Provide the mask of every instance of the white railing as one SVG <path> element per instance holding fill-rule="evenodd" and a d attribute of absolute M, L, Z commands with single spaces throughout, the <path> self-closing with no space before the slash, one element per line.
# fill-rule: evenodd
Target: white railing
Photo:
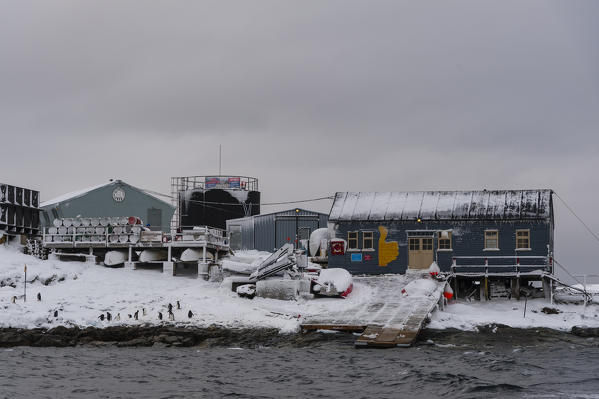
<path fill-rule="evenodd" d="M 515 272 L 520 273 L 521 267 L 530 268 L 546 269 L 548 267 L 552 269 L 553 265 L 553 260 L 551 256 L 454 256 L 452 259 L 451 272 L 455 273 L 457 268 L 480 268 L 484 268 L 485 274 L 489 274 L 489 268 L 498 269 L 514 269 Z M 480 260 L 479 263 L 458 264 L 458 260 Z M 513 260 L 513 262 L 506 262 L 489 264 L 489 260 Z M 542 263 L 526 263 L 531 260 L 542 260 Z"/>

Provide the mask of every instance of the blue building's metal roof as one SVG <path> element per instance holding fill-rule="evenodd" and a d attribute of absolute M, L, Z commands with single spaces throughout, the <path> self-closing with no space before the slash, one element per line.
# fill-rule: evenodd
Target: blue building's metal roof
<path fill-rule="evenodd" d="M 405 192 L 337 192 L 329 217 L 329 221 L 356 221 L 369 220 L 373 221 L 400 220 L 472 220 L 510 220 L 533 219 L 552 219 L 552 205 L 551 198 L 552 190 L 548 189 L 531 190 L 429 191 Z"/>

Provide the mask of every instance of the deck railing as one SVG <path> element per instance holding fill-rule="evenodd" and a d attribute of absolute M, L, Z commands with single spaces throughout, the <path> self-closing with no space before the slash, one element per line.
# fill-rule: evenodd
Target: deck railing
<path fill-rule="evenodd" d="M 525 271 L 538 270 L 551 271 L 553 267 L 553 260 L 551 256 L 454 256 L 452 260 L 451 270 L 452 274 L 456 274 L 456 269 L 465 269 L 467 273 L 469 269 L 476 271 L 472 269 L 484 270 L 484 274 L 489 274 L 507 272 L 514 272 L 519 273 Z M 465 264 L 459 264 L 460 260 L 468 262 Z"/>

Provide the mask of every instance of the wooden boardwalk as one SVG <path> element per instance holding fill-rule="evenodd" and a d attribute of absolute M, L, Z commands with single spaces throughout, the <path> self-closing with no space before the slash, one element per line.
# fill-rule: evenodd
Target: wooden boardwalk
<path fill-rule="evenodd" d="M 354 284 L 370 285 L 377 294 L 364 303 L 343 312 L 327 313 L 308 317 L 301 327 L 305 330 L 314 330 L 323 329 L 362 332 L 361 336 L 355 342 L 355 346 L 385 347 L 404 346 L 410 346 L 417 337 L 427 317 L 435 308 L 442 295 L 445 285 L 445 281 L 439 282 L 435 281 L 436 288 L 430 295 L 426 296 L 421 295 L 403 296 L 401 291 L 408 283 L 423 277 L 416 275 L 398 276 L 364 277 L 354 278 Z"/>

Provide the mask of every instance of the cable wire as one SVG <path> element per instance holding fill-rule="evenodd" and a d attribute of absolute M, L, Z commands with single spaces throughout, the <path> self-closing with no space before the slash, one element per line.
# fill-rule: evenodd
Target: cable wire
<path fill-rule="evenodd" d="M 562 198 L 554 191 L 555 196 L 561 201 L 564 205 L 576 218 L 585 228 L 599 243 L 599 236 L 593 232 L 591 228 L 577 215 L 571 207 L 567 204 L 563 198 Z"/>

